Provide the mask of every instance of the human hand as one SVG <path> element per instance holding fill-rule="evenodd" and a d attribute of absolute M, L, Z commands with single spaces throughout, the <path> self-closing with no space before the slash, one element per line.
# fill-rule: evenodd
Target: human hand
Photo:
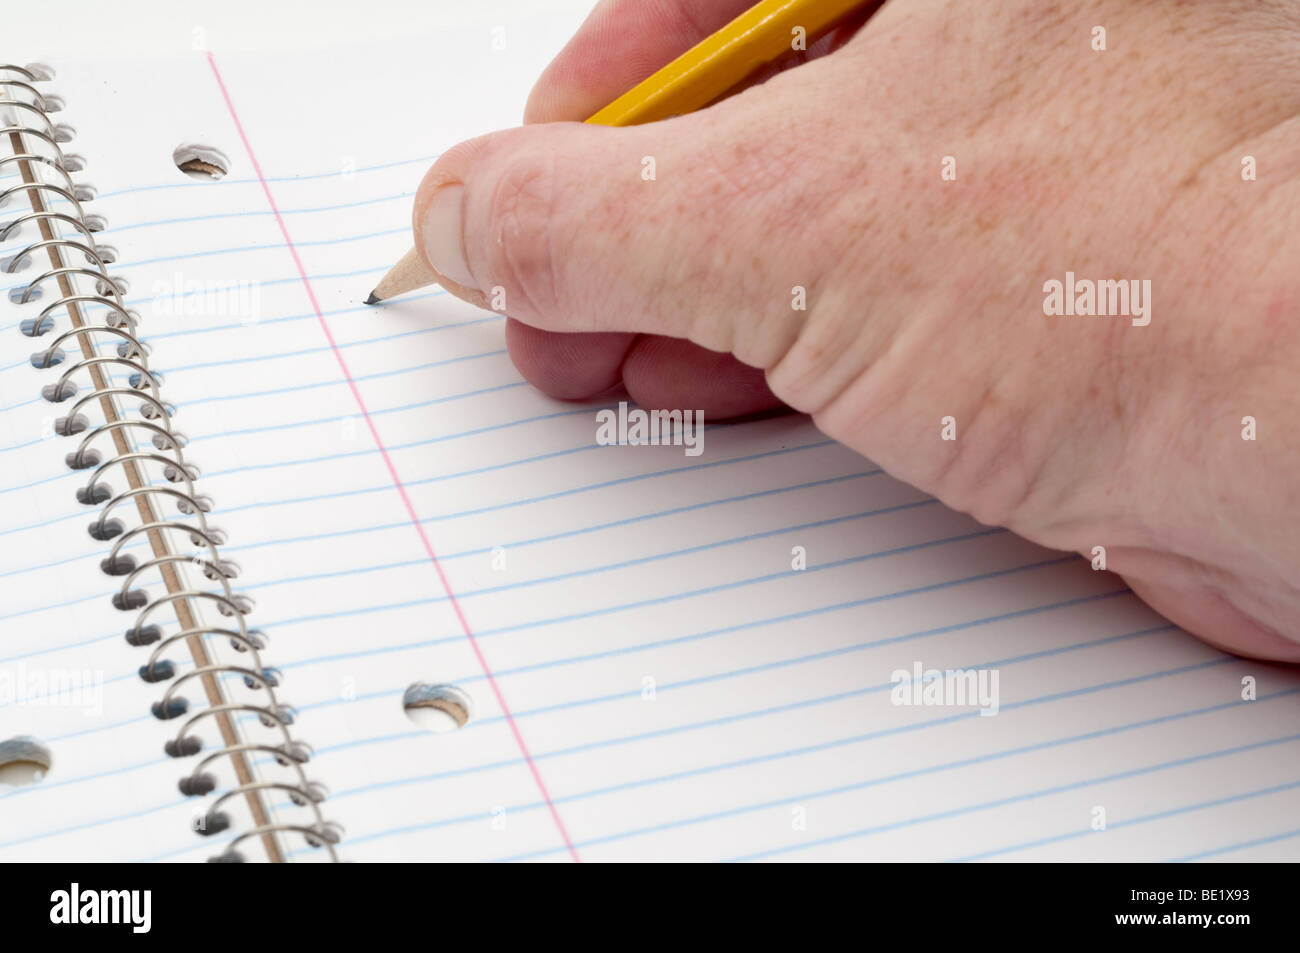
<path fill-rule="evenodd" d="M 558 398 L 587 398 L 622 382 L 640 404 L 732 416 L 784 404 L 809 414 L 823 431 L 951 506 L 1047 546 L 1089 554 L 1104 545 L 1107 565 L 1168 618 L 1219 646 L 1245 654 L 1300 662 L 1300 143 L 1300 2 L 1280 0 L 1194 5 L 1096 0 L 1069 6 L 1030 0 L 890 0 L 840 48 L 692 115 L 621 130 L 556 121 L 583 118 L 746 8 L 746 0 L 606 0 L 544 74 L 528 103 L 528 126 L 474 139 L 443 154 L 423 180 L 414 209 L 415 244 L 452 292 L 485 306 L 487 289 L 504 288 L 511 355 L 527 379 Z M 1065 282 L 1069 271 L 1078 279 L 1151 282 L 1126 316 L 1047 315 L 1050 281 Z M 1106 28 L 1106 50 L 1094 50 L 1097 25 Z M 655 178 L 643 179 L 644 157 L 654 157 Z"/>

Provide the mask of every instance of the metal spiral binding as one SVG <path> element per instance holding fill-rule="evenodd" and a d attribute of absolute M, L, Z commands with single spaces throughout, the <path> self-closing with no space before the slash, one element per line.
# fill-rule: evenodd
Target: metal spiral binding
<path fill-rule="evenodd" d="M 261 663 L 264 636 L 245 622 L 252 602 L 232 589 L 236 566 L 219 555 L 222 534 L 207 523 L 210 502 L 195 490 L 196 469 L 183 458 L 184 437 L 171 426 L 174 409 L 163 400 L 158 375 L 148 367 L 148 350 L 136 334 L 137 316 L 127 308 L 120 282 L 112 277 L 94 237 L 94 220 L 81 207 L 90 194 L 75 184 L 70 174 L 81 166 L 65 157 L 59 143 L 71 140 L 71 131 L 49 121 L 50 101 L 31 84 L 52 78 L 47 70 L 0 64 L 0 142 L 7 142 L 13 153 L 0 156 L 0 174 L 17 165 L 23 184 L 0 189 L 0 211 L 15 197 L 25 196 L 33 210 L 0 226 L 0 244 L 21 228 L 35 225 L 41 236 L 0 263 L 2 272 L 12 274 L 43 250 L 51 266 L 28 283 L 16 300 L 23 304 L 43 295 L 44 285 L 55 282 L 60 295 L 22 330 L 34 338 L 53 331 L 57 312 L 66 311 L 71 325 L 32 358 L 36 365 L 50 368 L 79 353 L 42 395 L 56 404 L 78 397 L 53 427 L 60 437 L 82 436 L 66 461 L 72 469 L 92 471 L 77 496 L 80 503 L 102 507 L 88 531 L 95 539 L 113 542 L 101 566 L 106 575 L 123 577 L 111 604 L 136 616 L 125 637 L 132 646 L 154 646 L 139 673 L 146 682 L 169 683 L 152 711 L 159 720 L 185 719 L 164 750 L 174 758 L 191 758 L 205 749 L 195 730 L 209 720 L 217 722 L 221 738 L 178 783 L 183 795 L 206 796 L 218 787 L 213 771 L 222 760 L 233 766 L 237 782 L 208 803 L 197 830 L 211 836 L 231 827 L 223 806 L 243 797 L 253 820 L 213 861 L 244 861 L 241 844 L 260 838 L 271 860 L 284 860 L 281 835 L 300 835 L 335 861 L 340 830 L 320 813 L 325 788 L 308 779 L 303 768 L 311 750 L 292 736 L 293 711 L 276 698 L 277 673 Z M 311 811 L 310 824 L 278 822 L 267 811 L 264 797 L 276 793 Z M 288 780 L 261 780 L 252 772 L 248 758 L 265 755 L 290 772 Z M 266 743 L 243 739 L 235 715 L 252 715 L 276 736 Z M 181 675 L 164 653 L 182 645 L 189 648 L 195 667 Z M 179 689 L 200 682 L 209 704 L 194 711 Z M 242 701 L 227 692 L 231 676 L 259 696 L 260 701 Z M 133 542 L 147 543 L 154 557 L 140 564 L 124 549 Z M 250 660 L 240 666 L 219 661 L 223 642 Z M 83 411 L 99 404 L 105 422 L 93 428 Z M 116 494 L 106 481 L 111 474 L 125 477 L 129 487 Z M 206 624 L 201 613 L 205 604 L 223 618 L 219 625 Z M 170 608 L 177 630 L 166 635 L 162 618 Z M 197 587 L 186 581 L 186 569 L 196 570 L 205 582 Z M 166 591 L 152 595 L 141 587 L 150 577 Z M 73 215 L 51 209 L 51 199 L 68 204 Z M 164 483 L 149 480 L 149 465 L 160 470 Z M 94 294 L 81 293 L 77 282 L 90 281 Z M 139 525 L 125 525 L 131 509 L 139 515 Z M 78 383 L 88 377 L 92 388 L 82 395 Z M 169 502 L 183 517 L 166 517 Z M 87 316 L 92 307 L 101 311 L 98 322 Z M 187 541 L 200 555 L 184 551 Z"/>

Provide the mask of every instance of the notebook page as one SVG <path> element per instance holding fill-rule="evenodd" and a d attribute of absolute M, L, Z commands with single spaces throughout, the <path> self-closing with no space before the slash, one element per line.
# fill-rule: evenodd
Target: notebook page
<path fill-rule="evenodd" d="M 98 570 L 104 552 L 85 532 L 94 514 L 75 502 L 74 491 L 86 482 L 86 472 L 63 469 L 63 456 L 72 449 L 49 433 L 55 413 L 38 395 L 50 372 L 33 369 L 26 357 L 39 346 L 19 334 L 6 299 L 3 308 L 3 368 L 0 372 L 0 607 L 0 743 L 27 736 L 44 746 L 53 760 L 40 783 L 14 788 L 11 778 L 0 773 L 0 857 L 7 861 L 108 860 L 137 855 L 170 826 L 187 832 L 195 811 L 177 792 L 178 765 L 161 755 L 168 728 L 149 715 L 149 706 L 161 696 L 158 686 L 144 683 L 135 671 L 145 661 L 121 638 L 129 623 L 109 603 L 112 582 Z"/>
<path fill-rule="evenodd" d="M 1108 575 L 947 510 L 791 417 L 709 428 L 699 458 L 675 448 L 596 445 L 597 411 L 618 402 L 556 403 L 523 385 L 503 351 L 502 321 L 431 289 L 375 311 L 359 302 L 409 243 L 409 196 L 432 155 L 463 137 L 516 121 L 524 90 L 564 32 L 540 19 L 505 23 L 509 57 L 493 56 L 493 24 L 457 24 L 430 58 L 421 46 L 277 57 L 195 55 L 157 64 L 113 64 L 114 90 L 96 89 L 103 64 L 69 64 L 59 72 L 102 195 L 96 200 L 159 369 L 233 557 L 304 737 L 316 747 L 311 772 L 332 789 L 325 813 L 345 826 L 344 856 L 357 859 L 1155 858 L 1295 858 L 1299 681 L 1291 671 L 1226 657 L 1170 627 Z M 892 674 L 917 666 L 997 672 L 997 715 L 970 706 L 894 705 Z M 456 684 L 473 700 L 469 724 L 442 736 L 416 729 L 401 711 L 402 692 L 415 681 Z M 54 597 L 14 590 L 21 608 L 69 614 L 107 598 L 102 575 L 66 572 Z M 143 859 L 199 859 L 213 851 L 186 829 L 184 803 L 129 855 Z M 231 176 L 216 185 L 177 180 L 170 150 L 185 140 L 218 146 L 232 159 Z M 120 627 L 85 620 L 75 635 L 41 635 L 53 647 L 120 643 Z M 61 479 L 59 454 L 20 450 L 32 468 L 13 487 Z M 140 134 L 124 145 L 105 118 L 150 103 Z M 81 525 L 84 514 L 51 505 L 38 519 L 10 510 L 13 525 Z M 65 780 L 91 803 L 110 783 L 76 764 Z M 316 93 L 339 61 L 372 65 L 326 97 Z M 124 811 L 86 807 L 80 830 L 117 829 Z M 167 805 L 175 782 L 145 783 L 155 765 L 123 771 Z M 401 88 L 458 91 L 430 107 L 393 95 Z M 68 558 L 98 559 L 85 535 L 65 541 Z M 53 821 L 31 845 L 69 836 Z M 1245 676 L 1256 680 L 1257 701 L 1241 701 Z"/>
<path fill-rule="evenodd" d="M 126 646 L 123 637 L 137 613 L 115 610 L 109 598 L 124 582 L 100 571 L 109 546 L 96 546 L 87 531 L 102 509 L 76 501 L 89 487 L 106 492 L 103 500 L 124 489 L 120 465 L 109 461 L 115 453 L 86 370 L 73 368 L 83 356 L 71 328 L 41 238 L 16 155 L 51 155 L 40 137 L 21 132 L 17 148 L 9 132 L 0 145 L 0 230 L 6 237 L 0 255 L 6 293 L 0 300 L 0 322 L 4 343 L 0 365 L 0 686 L 0 853 L 7 860 L 114 860 L 151 848 L 166 826 L 194 827 L 201 810 L 178 795 L 181 769 L 161 751 L 176 730 L 148 714 L 161 692 L 138 674 L 146 656 Z M 79 181 L 76 195 L 34 189 L 56 216 L 55 234 L 65 243 L 83 236 L 62 226 L 79 218 L 77 201 L 94 201 Z M 0 105 L 0 124 L 8 129 L 45 128 L 38 114 L 20 105 L 40 98 L 29 89 L 7 85 L 5 99 L 17 98 L 19 105 Z M 91 283 L 74 273 L 72 291 L 83 296 L 80 306 L 91 327 L 103 321 L 97 306 L 85 304 Z M 99 345 L 100 361 L 109 359 L 119 339 L 106 332 L 87 337 Z M 119 365 L 103 365 L 113 386 L 128 388 L 129 371 Z M 57 422 L 77 417 L 85 423 L 76 436 L 59 436 Z M 44 398 L 61 378 L 75 391 L 60 402 Z M 238 800 L 227 811 L 235 824 L 250 827 L 251 819 Z M 236 783 L 226 764 L 215 765 L 211 773 L 225 787 Z M 184 656 L 176 660 L 178 676 L 192 676 L 194 665 Z M 66 250 L 63 265 L 76 268 L 86 258 Z M 129 496 L 114 515 L 121 516 L 135 505 Z M 62 137 L 64 114 L 51 111 Z M 71 467 L 81 447 L 83 466 Z M 130 549 L 145 553 L 142 537 Z M 112 262 L 108 245 L 99 251 Z M 35 253 L 20 251 L 37 242 Z M 135 450 L 155 449 L 137 442 Z"/>
<path fill-rule="evenodd" d="M 122 635 L 136 616 L 111 609 L 108 599 L 119 580 L 104 577 L 99 566 L 107 548 L 87 538 L 86 527 L 99 510 L 77 505 L 73 497 L 88 475 L 63 467 L 63 457 L 74 444 L 54 438 L 53 423 L 68 407 L 42 400 L 39 391 L 59 374 L 31 366 L 28 356 L 66 328 L 65 318 L 44 340 L 22 335 L 20 326 L 57 294 L 28 305 L 4 300 L 3 325 L 12 339 L 0 382 L 6 478 L 0 489 L 4 562 L 0 575 L 4 651 L 0 661 L 0 743 L 31 736 L 53 753 L 53 763 L 40 784 L 14 789 L 0 776 L 0 798 L 11 801 L 0 825 L 0 849 L 7 859 L 112 859 L 157 853 L 180 842 L 175 858 L 205 860 L 221 848 L 188 832 L 200 819 L 204 801 L 178 797 L 177 781 L 191 766 L 162 755 L 163 742 L 175 734 L 174 725 L 162 725 L 148 713 L 162 689 L 140 680 L 137 669 L 146 656 L 123 645 Z M 124 128 L 147 128 L 150 108 L 173 118 L 191 113 L 195 80 L 205 96 L 213 92 L 209 68 L 178 82 L 173 98 L 161 103 L 153 88 L 157 75 L 179 76 L 167 63 L 150 65 L 122 90 L 101 91 L 101 79 L 121 71 L 121 59 L 71 65 L 55 56 L 60 91 L 91 91 L 52 117 L 76 134 L 66 153 L 97 153 L 90 170 L 76 181 L 120 181 L 107 204 L 86 199 L 86 209 L 103 218 L 131 205 L 137 165 L 147 155 L 161 163 L 167 180 L 197 187 L 171 167 L 171 146 L 153 157 L 139 132 L 139 150 L 114 149 Z M 209 141 L 204 119 L 169 123 L 153 141 Z M 162 293 L 147 284 L 143 311 L 184 317 L 184 305 L 168 312 Z M 31 224 L 21 227 L 0 250 L 0 260 L 39 237 Z M 25 195 L 17 191 L 0 211 L 0 225 L 25 212 Z M 15 293 L 43 269 L 28 263 L 5 284 Z M 225 804 L 236 831 L 252 826 L 237 802 Z M 186 278 L 160 268 L 154 276 L 180 290 Z M 166 210 L 148 225 L 168 243 Z M 181 674 L 194 670 L 184 651 L 171 652 Z M 20 182 L 12 163 L 1 181 L 6 189 Z M 145 560 L 145 546 L 137 539 L 125 552 Z M 233 787 L 227 772 L 208 768 L 223 779 L 218 789 Z M 113 373 L 116 385 L 127 387 L 126 373 Z M 100 249 L 113 247 L 113 239 L 100 234 Z M 169 256 L 159 260 L 168 264 L 186 256 Z M 76 210 L 56 200 L 60 212 Z M 170 209 L 166 197 L 156 208 Z M 128 233 L 133 224 L 118 219 Z"/>

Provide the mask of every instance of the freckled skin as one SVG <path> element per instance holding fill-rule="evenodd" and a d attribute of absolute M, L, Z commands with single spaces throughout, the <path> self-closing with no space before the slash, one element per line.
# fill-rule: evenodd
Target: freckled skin
<path fill-rule="evenodd" d="M 1045 3 L 1040 0 L 895 0 L 809 52 L 839 47 L 693 115 L 624 130 L 557 122 L 583 118 L 748 6 L 748 0 L 618 0 L 601 4 L 533 90 L 525 126 L 458 145 L 435 164 L 416 197 L 416 233 L 438 185 L 464 182 L 466 259 L 479 287 L 503 286 L 511 303 L 507 340 L 520 371 L 549 394 L 582 399 L 622 382 L 636 400 L 653 407 L 702 407 L 710 418 L 786 405 L 811 414 L 819 428 L 951 506 L 1048 546 L 1085 553 L 1105 545 L 1108 565 L 1161 613 L 1212 643 L 1245 654 L 1300 662 L 1300 137 L 1300 1 L 1260 0 Z M 1070 271 L 1087 280 L 1150 280 L 1150 325 L 1135 328 L 1127 317 L 1045 316 L 1043 283 Z M 940 420 L 955 417 L 959 440 L 940 441 Z M 1257 440 L 1240 439 L 1245 415 L 1258 420 Z M 1107 27 L 1106 51 L 1091 49 L 1095 24 Z M 1243 181 L 1241 161 L 1255 156 L 1259 179 Z M 793 287 L 805 288 L 806 311 L 791 308 Z M 656 179 L 641 179 L 643 157 L 655 157 Z M 942 179 L 944 156 L 955 157 L 956 180 Z M 481 304 L 480 292 L 451 288 Z"/>

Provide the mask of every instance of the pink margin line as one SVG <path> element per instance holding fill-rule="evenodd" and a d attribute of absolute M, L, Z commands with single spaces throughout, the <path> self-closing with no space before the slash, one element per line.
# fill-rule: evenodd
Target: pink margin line
<path fill-rule="evenodd" d="M 207 59 L 230 115 L 296 267 L 323 332 L 373 438 L 388 471 L 470 645 L 486 678 L 544 801 L 572 859 L 579 863 L 580 858 L 536 765 L 485 656 L 461 607 L 402 481 L 370 415 L 357 385 L 326 321 L 302 262 L 254 153 L 213 55 L 210 51 Z"/>

